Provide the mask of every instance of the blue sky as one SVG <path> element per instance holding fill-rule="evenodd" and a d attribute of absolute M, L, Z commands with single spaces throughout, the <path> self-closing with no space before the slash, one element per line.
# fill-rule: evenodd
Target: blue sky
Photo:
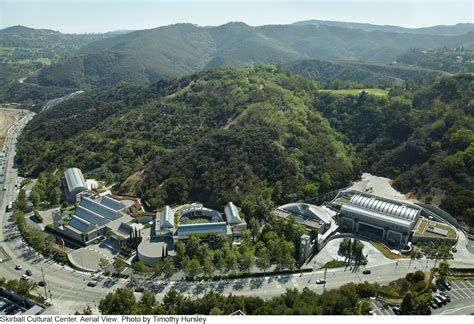
<path fill-rule="evenodd" d="M 47 28 L 69 33 L 98 32 L 126 29 L 145 29 L 182 22 L 188 22 L 200 25 L 220 25 L 230 21 L 242 21 L 253 26 L 269 24 L 285 24 L 302 20 L 315 19 L 362 22 L 377 24 L 397 25 L 407 27 L 422 27 L 443 24 L 451 25 L 461 22 L 473 22 L 474 0 L 293 0 L 173 0 L 4 0 L 0 0 L 0 28 L 19 24 L 36 28 Z"/>

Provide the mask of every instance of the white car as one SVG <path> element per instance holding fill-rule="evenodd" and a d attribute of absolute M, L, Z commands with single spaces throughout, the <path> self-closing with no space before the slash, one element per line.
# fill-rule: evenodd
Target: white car
<path fill-rule="evenodd" d="M 28 275 L 24 274 L 23 274 L 21 279 L 25 280 L 29 280 L 30 278 Z"/>
<path fill-rule="evenodd" d="M 19 264 L 18 263 L 15 267 L 15 270 L 22 270 L 22 266 Z"/>
<path fill-rule="evenodd" d="M 318 279 L 316 282 L 316 284 L 325 284 L 326 282 L 326 280 L 324 279 Z"/>

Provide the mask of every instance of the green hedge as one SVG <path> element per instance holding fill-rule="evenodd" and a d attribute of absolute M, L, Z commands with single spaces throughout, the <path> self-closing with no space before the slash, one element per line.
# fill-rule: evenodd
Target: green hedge
<path fill-rule="evenodd" d="M 44 219 L 43 218 L 37 209 L 34 209 L 34 214 L 35 218 L 39 221 L 37 222 L 43 223 Z"/>
<path fill-rule="evenodd" d="M 50 257 L 57 262 L 61 264 L 66 264 L 69 262 L 67 254 L 58 247 L 54 245 L 54 241 L 51 240 L 51 237 L 40 230 L 30 227 L 27 223 L 23 212 L 19 210 L 14 210 L 13 217 L 18 226 L 20 232 L 22 236 L 29 245 L 36 251 L 46 257 Z"/>
<path fill-rule="evenodd" d="M 199 277 L 200 280 L 213 281 L 244 278 L 253 278 L 262 277 L 270 275 L 279 275 L 299 273 L 303 273 L 312 272 L 313 270 L 309 268 L 305 269 L 285 270 L 269 272 L 263 273 L 264 272 L 252 273 L 243 273 L 231 274 L 211 276 L 203 276 Z M 186 278 L 183 280 L 189 281 L 193 281 L 193 278 Z"/>

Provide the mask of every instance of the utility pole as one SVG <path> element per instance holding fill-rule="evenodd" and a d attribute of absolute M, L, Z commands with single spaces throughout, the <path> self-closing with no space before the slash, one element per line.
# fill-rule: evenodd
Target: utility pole
<path fill-rule="evenodd" d="M 45 299 L 47 299 L 47 296 L 46 283 L 44 275 L 44 272 L 42 266 L 41 269 L 42 277 L 44 285 Z"/>
<path fill-rule="evenodd" d="M 325 268 L 324 277 L 324 279 L 323 292 L 327 291 L 326 290 L 325 286 L 326 284 L 326 280 L 327 268 Z"/>

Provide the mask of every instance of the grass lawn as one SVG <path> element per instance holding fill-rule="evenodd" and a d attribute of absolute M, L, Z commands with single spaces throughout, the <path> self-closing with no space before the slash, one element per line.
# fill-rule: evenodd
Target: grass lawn
<path fill-rule="evenodd" d="M 344 89 L 338 90 L 324 89 L 319 91 L 324 92 L 329 92 L 334 94 L 343 95 L 359 95 L 360 91 L 365 91 L 369 93 L 367 94 L 381 96 L 385 96 L 389 93 L 384 89 L 372 88 L 366 88 L 364 89 Z"/>
<path fill-rule="evenodd" d="M 395 260 L 399 258 L 410 258 L 410 256 L 401 254 L 400 256 L 391 252 L 386 246 L 378 242 L 370 241 L 371 244 L 376 248 L 386 257 L 390 259 Z"/>
<path fill-rule="evenodd" d="M 418 227 L 416 232 L 415 235 L 423 237 L 433 237 L 438 238 L 436 237 L 445 238 L 443 237 L 450 238 L 456 238 L 456 233 L 454 229 L 447 225 L 442 224 L 437 222 L 429 221 L 425 219 L 423 219 Z M 432 232 L 428 231 L 427 230 L 428 225 L 447 231 L 447 235 L 446 236 Z"/>
<path fill-rule="evenodd" d="M 349 262 L 341 261 L 330 261 L 325 264 L 324 265 L 322 268 L 326 268 L 329 269 L 334 268 L 345 267 L 349 265 Z"/>

